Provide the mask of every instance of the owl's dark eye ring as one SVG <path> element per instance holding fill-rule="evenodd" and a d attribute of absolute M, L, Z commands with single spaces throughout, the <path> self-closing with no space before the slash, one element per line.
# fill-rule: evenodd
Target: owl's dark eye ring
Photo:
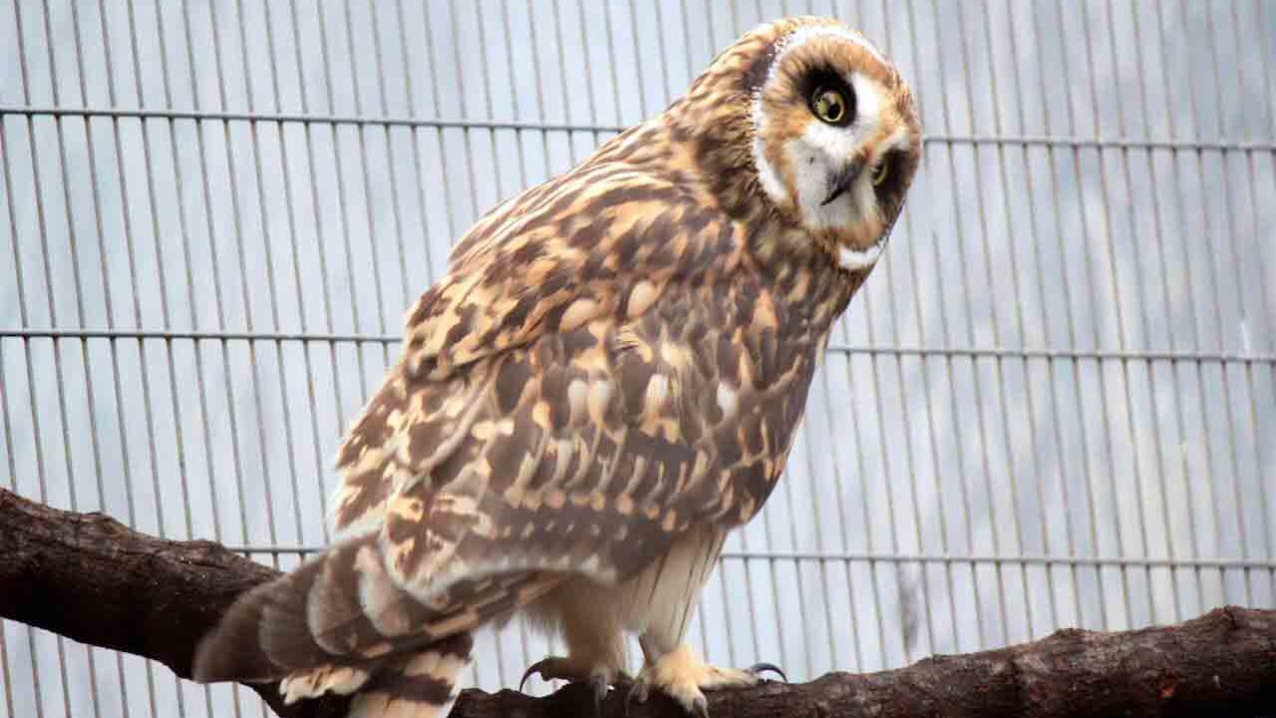
<path fill-rule="evenodd" d="M 827 124 L 835 126 L 847 126 L 853 118 L 850 104 L 843 92 L 837 89 L 825 86 L 818 86 L 811 94 L 808 100 L 811 111 L 818 119 Z"/>

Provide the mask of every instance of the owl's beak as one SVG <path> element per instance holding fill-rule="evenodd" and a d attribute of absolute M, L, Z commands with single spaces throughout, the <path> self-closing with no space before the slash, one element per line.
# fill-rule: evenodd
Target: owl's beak
<path fill-rule="evenodd" d="M 829 179 L 829 193 L 820 205 L 826 206 L 836 200 L 850 188 L 862 172 L 864 167 L 864 162 L 858 158 L 845 163 L 836 170 Z"/>

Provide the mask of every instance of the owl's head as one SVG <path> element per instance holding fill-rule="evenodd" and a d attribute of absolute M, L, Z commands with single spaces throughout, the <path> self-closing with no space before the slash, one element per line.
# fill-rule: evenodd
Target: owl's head
<path fill-rule="evenodd" d="M 737 156 L 754 176 L 754 184 L 774 210 L 799 227 L 846 270 L 866 270 L 877 260 L 903 203 L 921 155 L 921 125 L 910 90 L 886 56 L 858 32 L 827 18 L 789 18 L 761 26 L 743 37 L 714 61 L 701 80 L 708 99 L 725 91 L 739 98 L 734 104 L 742 132 L 731 140 L 743 146 Z"/>

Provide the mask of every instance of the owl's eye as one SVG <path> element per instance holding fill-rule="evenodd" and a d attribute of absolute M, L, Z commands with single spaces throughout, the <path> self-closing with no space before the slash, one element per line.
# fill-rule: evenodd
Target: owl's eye
<path fill-rule="evenodd" d="M 812 112 L 824 123 L 836 126 L 843 126 L 849 123 L 851 119 L 848 100 L 840 90 L 824 87 L 818 87 L 811 95 L 809 101 Z"/>
<path fill-rule="evenodd" d="M 871 178 L 872 183 L 875 187 L 880 186 L 885 182 L 889 175 L 890 163 L 883 161 L 873 170 Z"/>

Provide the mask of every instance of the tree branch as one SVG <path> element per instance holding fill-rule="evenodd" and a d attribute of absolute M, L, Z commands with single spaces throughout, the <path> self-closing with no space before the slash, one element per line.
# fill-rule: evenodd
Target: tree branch
<path fill-rule="evenodd" d="M 709 694 L 713 718 L 771 718 L 777 716 L 978 716 L 1191 715 L 1202 713 L 1255 716 L 1276 713 L 1276 612 L 1227 607 L 1180 625 L 1117 633 L 1065 630 L 1033 643 L 967 655 L 929 658 L 903 669 L 863 675 L 832 673 L 807 684 L 771 684 Z M 240 593 L 279 574 L 209 541 L 174 542 L 139 534 L 100 514 L 79 514 L 51 509 L 0 489 L 0 616 L 43 628 L 81 642 L 132 653 L 162 662 L 181 677 L 188 677 L 194 646 Z M 587 688 L 570 686 L 546 698 L 532 698 L 507 689 L 494 694 L 465 690 L 452 713 L 453 718 L 592 716 L 592 705 Z M 334 699 L 284 706 L 273 686 L 251 685 L 281 717 L 310 718 L 342 715 L 346 702 Z M 634 718 L 682 718 L 679 708 L 659 695 L 628 712 Z M 624 714 L 624 690 L 611 692 L 604 711 L 608 718 Z"/>

